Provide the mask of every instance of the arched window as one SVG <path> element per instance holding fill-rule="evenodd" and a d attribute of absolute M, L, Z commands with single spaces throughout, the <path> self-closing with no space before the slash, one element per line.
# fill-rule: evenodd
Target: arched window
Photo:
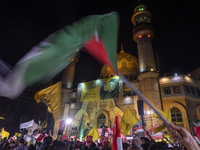
<path fill-rule="evenodd" d="M 170 110 L 171 114 L 172 122 L 179 126 L 182 126 L 183 128 L 183 120 L 181 111 L 176 107 L 172 107 Z"/>
<path fill-rule="evenodd" d="M 97 127 L 100 128 L 101 128 L 106 125 L 106 118 L 104 114 L 100 114 L 97 119 Z"/>

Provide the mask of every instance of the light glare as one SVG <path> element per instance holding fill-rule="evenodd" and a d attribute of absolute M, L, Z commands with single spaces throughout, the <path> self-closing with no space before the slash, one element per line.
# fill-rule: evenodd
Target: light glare
<path fill-rule="evenodd" d="M 65 123 L 67 124 L 71 124 L 73 120 L 70 118 L 68 119 L 66 119 Z"/>

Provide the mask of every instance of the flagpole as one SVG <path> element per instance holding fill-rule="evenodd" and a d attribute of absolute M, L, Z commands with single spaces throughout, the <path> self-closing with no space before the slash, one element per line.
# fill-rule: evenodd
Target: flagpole
<path fill-rule="evenodd" d="M 161 114 L 153 105 L 149 102 L 141 92 L 137 90 L 135 86 L 127 79 L 120 73 L 119 74 L 120 78 L 135 92 L 150 108 L 156 113 L 165 124 L 168 128 L 170 125 L 170 124 Z"/>

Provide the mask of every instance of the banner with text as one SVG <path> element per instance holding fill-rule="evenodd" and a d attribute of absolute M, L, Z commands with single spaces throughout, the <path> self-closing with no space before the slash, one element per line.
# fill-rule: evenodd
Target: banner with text
<path fill-rule="evenodd" d="M 119 76 L 115 76 L 115 77 L 100 79 L 92 81 L 81 83 L 78 86 L 78 95 L 80 96 L 80 100 L 83 101 L 98 100 L 109 99 L 119 97 Z"/>

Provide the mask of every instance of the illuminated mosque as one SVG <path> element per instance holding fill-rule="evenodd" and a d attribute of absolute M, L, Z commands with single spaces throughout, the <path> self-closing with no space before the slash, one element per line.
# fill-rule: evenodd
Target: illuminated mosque
<path fill-rule="evenodd" d="M 153 27 L 151 25 L 151 14 L 147 9 L 145 5 L 140 4 L 134 9 L 134 13 L 131 19 L 133 26 L 133 41 L 137 43 L 138 58 L 130 54 L 126 53 L 121 45 L 121 50 L 117 55 L 117 63 L 118 69 L 155 107 L 162 110 L 168 114 L 169 110 L 171 113 L 172 122 L 177 124 L 178 126 L 182 126 L 192 133 L 192 123 L 200 119 L 200 68 L 199 68 L 192 72 L 185 75 L 177 75 L 160 77 L 157 67 L 151 41 L 154 37 Z M 110 127 L 110 122 L 114 123 L 115 116 L 118 115 L 121 119 L 127 107 L 129 107 L 135 112 L 137 117 L 140 118 L 138 111 L 138 105 L 137 101 L 141 99 L 126 85 L 120 80 L 119 92 L 119 96 L 114 98 L 103 100 L 93 100 L 81 101 L 79 87 L 76 92 L 72 89 L 74 80 L 75 68 L 78 58 L 73 62 L 64 70 L 62 80 L 63 84 L 62 95 L 62 102 L 63 112 L 62 119 L 72 118 L 73 122 L 67 127 L 67 135 L 78 135 L 78 128 L 82 115 L 84 116 L 84 133 L 87 134 L 90 129 L 96 124 L 100 129 L 103 126 Z M 149 129 L 157 124 L 163 123 L 157 119 L 150 117 L 153 112 L 145 103 L 144 106 L 144 117 L 146 129 Z M 100 74 L 100 79 L 111 78 L 117 75 L 106 65 L 102 67 Z"/>

